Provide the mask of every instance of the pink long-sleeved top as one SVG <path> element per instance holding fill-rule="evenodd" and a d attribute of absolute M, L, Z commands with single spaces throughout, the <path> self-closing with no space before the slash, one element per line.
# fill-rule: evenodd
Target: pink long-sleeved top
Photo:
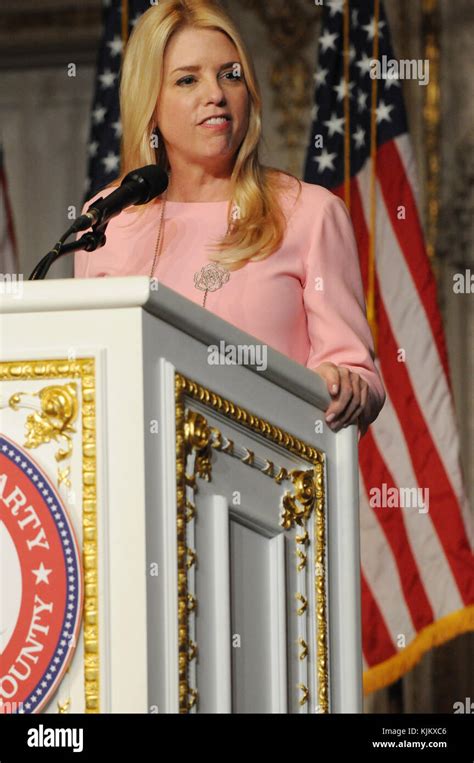
<path fill-rule="evenodd" d="M 376 418 L 385 401 L 385 392 L 374 361 L 373 339 L 366 317 L 366 308 L 356 243 L 351 221 L 345 203 L 324 187 L 303 182 L 300 197 L 293 190 L 281 191 L 281 203 L 287 222 L 287 230 L 281 247 L 263 261 L 247 263 L 241 270 L 231 272 L 229 281 L 216 291 L 207 293 L 206 309 L 308 368 L 313 369 L 325 361 L 347 367 L 367 381 L 369 388 L 368 405 L 363 418 L 368 424 Z M 209 263 L 207 245 L 226 234 L 228 202 L 186 202 L 166 201 L 162 252 L 154 272 L 159 282 L 201 306 L 205 293 L 194 286 L 194 273 Z M 99 250 L 89 253 L 82 251 L 75 254 L 75 278 L 150 274 L 154 254 L 161 210 L 160 204 L 152 203 L 139 216 L 136 211 L 122 213 L 108 224 L 106 245 Z M 85 208 L 99 196 L 105 196 L 114 189 L 108 189 L 90 200 Z"/>

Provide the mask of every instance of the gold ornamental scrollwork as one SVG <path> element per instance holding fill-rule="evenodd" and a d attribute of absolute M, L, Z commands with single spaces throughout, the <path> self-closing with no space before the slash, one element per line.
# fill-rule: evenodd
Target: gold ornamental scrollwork
<path fill-rule="evenodd" d="M 189 618 L 197 604 L 194 596 L 191 610 L 187 605 L 190 595 L 188 591 L 188 564 L 190 551 L 186 542 L 186 524 L 195 517 L 196 505 L 186 496 L 186 487 L 197 491 L 197 476 L 210 481 L 212 473 L 212 450 L 216 449 L 230 457 L 237 457 L 250 468 L 256 468 L 279 484 L 285 481 L 293 482 L 293 490 L 285 493 L 281 502 L 281 523 L 285 529 L 301 528 L 295 537 L 298 572 L 307 566 L 309 558 L 306 547 L 311 544 L 306 524 L 311 517 L 314 523 L 314 588 L 316 599 L 316 612 L 310 616 L 316 618 L 317 650 L 314 658 L 317 674 L 318 712 L 329 712 L 326 580 L 325 576 L 326 534 L 324 481 L 325 457 L 323 452 L 194 381 L 175 372 L 176 416 L 178 524 L 179 668 L 180 712 L 188 713 L 198 702 L 198 691 L 189 685 L 188 669 L 191 656 L 197 648 L 189 639 Z M 185 397 L 200 403 L 216 413 L 265 438 L 273 444 L 310 463 L 312 468 L 307 470 L 297 469 L 289 471 L 284 467 L 275 467 L 273 463 L 249 450 L 236 445 L 218 429 L 209 425 L 204 415 L 185 407 Z M 296 614 L 308 617 L 308 597 L 299 592 L 295 596 L 299 603 Z M 309 703 L 309 691 L 304 683 L 299 685 L 303 695 L 299 700 L 301 705 Z M 186 474 L 187 456 L 195 453 L 193 474 Z M 302 661 L 309 657 L 308 643 L 302 639 L 300 657 Z"/>
<path fill-rule="evenodd" d="M 192 451 L 196 452 L 195 473 L 203 479 L 207 481 L 211 479 L 212 472 L 211 457 L 211 431 L 204 416 L 193 411 L 189 411 L 186 416 L 184 425 L 185 443 L 185 447 L 188 452 Z"/>
<path fill-rule="evenodd" d="M 39 407 L 27 416 L 25 424 L 26 432 L 26 438 L 23 444 L 25 448 L 33 449 L 52 441 L 59 442 L 62 438 L 65 443 L 65 449 L 60 447 L 55 454 L 56 461 L 60 462 L 71 457 L 73 448 L 73 435 L 77 433 L 73 425 L 77 418 L 78 411 L 77 388 L 77 383 L 70 383 L 63 385 L 49 385 L 36 392 L 16 392 L 9 397 L 8 404 L 12 410 L 29 409 Z M 68 466 L 65 470 L 58 469 L 58 484 L 65 483 L 67 487 L 72 487 L 69 478 L 70 471 Z"/>
<path fill-rule="evenodd" d="M 82 399 L 81 415 L 82 437 L 82 552 L 84 576 L 84 595 L 83 620 L 85 713 L 100 713 L 99 592 L 98 566 L 97 505 L 96 476 L 96 389 L 95 360 L 92 356 L 87 358 L 10 361 L 0 361 L 0 382 L 43 381 L 77 379 L 78 383 L 72 382 L 49 384 L 36 393 L 15 393 L 9 397 L 9 406 L 16 411 L 28 407 L 34 409 L 39 398 L 41 408 L 28 418 L 26 447 L 34 448 L 64 438 L 66 442 L 66 449 L 59 448 L 55 455 L 57 461 L 62 462 L 72 455 L 72 436 L 76 431 L 74 425 L 78 419 L 78 384 L 80 384 Z M 67 477 L 69 473 L 58 469 L 58 485 L 63 481 L 70 487 Z M 69 699 L 58 705 L 58 713 L 69 712 Z M 31 403 L 27 407 L 25 401 L 29 394 Z"/>
<path fill-rule="evenodd" d="M 309 519 L 312 513 L 315 504 L 317 488 L 315 482 L 313 470 L 301 471 L 303 470 L 295 470 L 288 473 L 294 485 L 293 495 L 287 491 L 282 498 L 282 511 L 280 523 L 286 531 L 297 525 L 303 526 L 304 520 Z"/>

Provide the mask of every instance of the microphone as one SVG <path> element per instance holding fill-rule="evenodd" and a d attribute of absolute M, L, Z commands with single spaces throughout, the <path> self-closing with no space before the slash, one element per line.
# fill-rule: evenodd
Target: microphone
<path fill-rule="evenodd" d="M 44 279 L 50 267 L 58 258 L 67 253 L 81 249 L 91 252 L 104 245 L 106 241 L 105 231 L 108 221 L 119 214 L 126 208 L 133 205 L 141 205 L 150 201 L 165 191 L 168 185 L 169 179 L 166 172 L 154 164 L 137 169 L 127 174 L 118 188 L 105 198 L 101 197 L 94 202 L 84 214 L 77 218 L 51 251 L 37 263 L 28 280 Z M 69 236 L 79 231 L 89 230 L 92 226 L 93 230 L 71 243 L 64 244 Z"/>
<path fill-rule="evenodd" d="M 169 181 L 167 173 L 155 164 L 151 164 L 130 172 L 124 178 L 119 188 L 112 192 L 105 198 L 101 197 L 94 202 L 85 213 L 75 220 L 68 232 L 70 235 L 79 231 L 87 230 L 92 226 L 103 226 L 112 218 L 118 215 L 126 208 L 133 205 L 141 205 L 150 201 L 165 191 Z"/>

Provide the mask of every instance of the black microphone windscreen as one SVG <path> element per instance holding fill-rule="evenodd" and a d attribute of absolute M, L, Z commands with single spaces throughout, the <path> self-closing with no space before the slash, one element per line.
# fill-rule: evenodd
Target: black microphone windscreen
<path fill-rule="evenodd" d="M 123 180 L 122 185 L 132 181 L 138 182 L 147 187 L 143 198 L 135 204 L 142 204 L 146 203 L 157 196 L 163 193 L 167 188 L 169 180 L 168 175 L 165 171 L 155 164 L 151 164 L 128 173 Z"/>

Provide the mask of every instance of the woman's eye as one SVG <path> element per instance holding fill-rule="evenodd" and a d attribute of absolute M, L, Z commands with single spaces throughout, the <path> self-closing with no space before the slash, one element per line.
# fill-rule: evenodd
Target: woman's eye
<path fill-rule="evenodd" d="M 242 80 L 242 75 L 236 70 L 230 70 L 232 71 L 225 72 L 224 77 L 229 78 L 230 81 L 237 81 Z"/>
<path fill-rule="evenodd" d="M 178 85 L 185 84 L 190 81 L 194 81 L 194 77 L 190 76 L 186 76 L 188 77 L 184 77 L 177 82 Z"/>

